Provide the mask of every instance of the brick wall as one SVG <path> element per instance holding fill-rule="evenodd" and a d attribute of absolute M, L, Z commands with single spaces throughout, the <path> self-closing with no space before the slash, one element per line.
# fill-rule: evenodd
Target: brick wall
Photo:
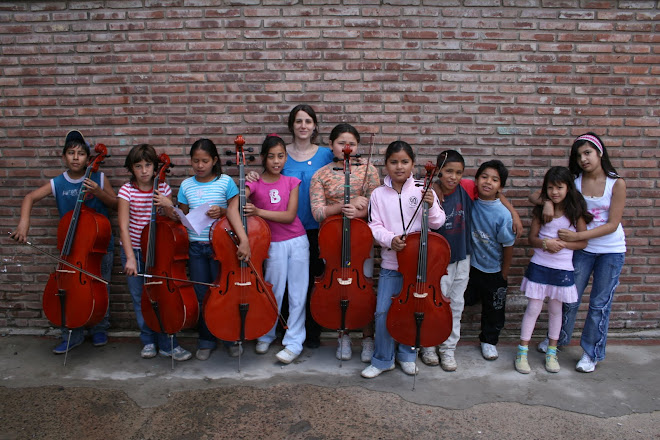
<path fill-rule="evenodd" d="M 497 156 L 513 173 L 506 191 L 529 226 L 528 192 L 538 188 L 548 166 L 566 164 L 572 138 L 590 129 L 602 135 L 617 170 L 627 180 L 628 194 L 624 220 L 629 248 L 610 323 L 613 331 L 657 329 L 660 316 L 660 256 L 658 167 L 660 131 L 660 7 L 656 1 L 520 0 L 387 0 L 314 0 L 292 1 L 151 0 L 111 1 L 79 1 L 17 2 L 0 4 L 0 137 L 0 214 L 5 233 L 17 224 L 22 196 L 63 171 L 59 158 L 65 133 L 74 126 L 95 142 L 105 142 L 112 155 L 103 166 L 116 190 L 128 177 L 122 163 L 129 148 L 144 141 L 171 155 L 176 166 L 170 182 L 175 189 L 190 172 L 186 154 L 193 141 L 203 136 L 230 148 L 235 135 L 243 133 L 249 145 L 257 146 L 268 132 L 286 134 L 285 121 L 289 110 L 298 103 L 310 103 L 318 111 L 323 139 L 338 121 L 351 122 L 363 133 L 375 133 L 380 153 L 391 140 L 402 138 L 415 146 L 423 162 L 445 148 L 457 148 L 467 157 L 467 174 L 472 175 L 481 161 Z M 25 246 L 18 246 L 6 239 L 0 249 L 0 328 L 42 329 L 50 326 L 41 311 L 40 296 L 53 263 Z M 525 301 L 517 289 L 530 253 L 525 236 L 518 240 L 510 289 L 508 330 L 517 335 Z M 55 253 L 56 211 L 52 198 L 40 202 L 33 210 L 31 241 Z M 134 328 L 132 309 L 116 257 L 111 297 L 112 323 L 115 328 Z M 469 333 L 478 326 L 477 308 L 467 308 L 464 327 Z"/>

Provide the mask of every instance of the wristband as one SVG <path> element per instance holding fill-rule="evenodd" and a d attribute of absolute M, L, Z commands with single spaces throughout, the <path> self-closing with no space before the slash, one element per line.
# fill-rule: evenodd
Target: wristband
<path fill-rule="evenodd" d="M 542 244 L 543 250 L 547 250 L 547 239 L 544 238 L 542 241 Z"/>

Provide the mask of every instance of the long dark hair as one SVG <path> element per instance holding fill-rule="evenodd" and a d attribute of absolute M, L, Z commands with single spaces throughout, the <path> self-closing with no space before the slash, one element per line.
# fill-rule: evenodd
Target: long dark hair
<path fill-rule="evenodd" d="M 583 196 L 577 189 L 575 185 L 573 176 L 567 168 L 559 166 L 554 166 L 549 169 L 545 175 L 541 191 L 541 198 L 543 202 L 549 200 L 547 193 L 549 184 L 565 184 L 567 187 L 567 194 L 561 204 L 564 214 L 575 228 L 580 217 L 584 218 L 586 223 L 590 223 L 594 216 L 588 212 L 586 203 Z M 533 217 L 540 220 L 541 224 L 545 224 L 542 213 L 543 209 L 543 205 L 537 205 L 533 210 Z"/>
<path fill-rule="evenodd" d="M 297 113 L 302 111 L 308 114 L 312 119 L 315 125 L 315 128 L 310 139 L 311 143 L 315 143 L 319 133 L 318 130 L 318 123 L 317 116 L 313 108 L 306 104 L 299 104 L 292 109 L 289 115 L 288 122 L 288 128 L 290 133 L 295 137 L 293 129 Z"/>
<path fill-rule="evenodd" d="M 579 136 L 572 145 L 569 160 L 569 171 L 576 177 L 582 173 L 583 171 L 578 162 L 578 148 L 584 145 L 588 144 L 595 149 L 598 154 L 601 150 L 590 141 L 583 139 L 579 139 Z M 597 139 L 602 147 L 601 164 L 602 167 L 607 176 L 611 178 L 616 178 L 620 177 L 611 163 L 606 149 L 601 139 L 594 132 L 588 132 L 584 135 L 590 135 Z"/>
<path fill-rule="evenodd" d="M 222 173 L 221 162 L 219 154 L 216 145 L 210 139 L 202 138 L 193 143 L 190 150 L 190 154 L 191 160 L 193 156 L 195 151 L 200 150 L 204 151 L 210 155 L 212 159 L 217 159 L 213 167 L 213 171 L 216 176 L 220 176 Z"/>
<path fill-rule="evenodd" d="M 330 143 L 334 142 L 341 134 L 345 133 L 349 133 L 353 135 L 356 139 L 358 145 L 360 141 L 360 136 L 356 128 L 351 125 L 347 123 L 340 123 L 333 128 L 329 136 Z"/>
<path fill-rule="evenodd" d="M 265 169 L 266 159 L 270 150 L 278 145 L 283 147 L 285 154 L 286 152 L 286 144 L 282 138 L 275 134 L 269 134 L 265 139 L 262 144 L 260 154 Z"/>

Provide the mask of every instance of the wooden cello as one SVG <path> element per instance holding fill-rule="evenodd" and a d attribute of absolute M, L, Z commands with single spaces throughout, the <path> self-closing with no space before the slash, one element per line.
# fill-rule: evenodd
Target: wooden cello
<path fill-rule="evenodd" d="M 144 275 L 145 279 L 141 301 L 142 312 L 146 325 L 154 331 L 173 335 L 183 329 L 194 327 L 197 322 L 199 311 L 198 301 L 191 283 L 186 281 L 186 262 L 188 258 L 188 233 L 183 225 L 157 213 L 157 207 L 153 201 L 150 222 L 143 230 L 141 236 L 141 247 L 145 260 Z M 154 180 L 154 191 L 157 191 L 159 184 L 165 180 L 165 176 L 170 165 L 170 158 L 165 154 L 160 154 L 159 159 L 162 164 Z"/>
<path fill-rule="evenodd" d="M 429 207 L 427 202 L 423 202 L 421 231 L 406 235 L 406 247 L 397 254 L 398 271 L 403 274 L 403 288 L 397 296 L 392 298 L 392 303 L 387 316 L 387 329 L 393 339 L 400 343 L 411 346 L 417 350 L 422 347 L 432 347 L 443 343 L 450 335 L 452 328 L 452 314 L 448 299 L 442 294 L 440 280 L 446 274 L 450 258 L 450 248 L 446 239 L 437 233 L 429 231 L 428 219 Z M 429 162 L 425 167 L 427 172 L 424 187 L 424 194 L 428 191 L 432 182 L 436 166 Z"/>
<path fill-rule="evenodd" d="M 85 326 L 90 327 L 99 323 L 106 314 L 108 307 L 107 282 L 101 281 L 101 263 L 103 256 L 107 251 L 111 236 L 111 227 L 108 218 L 83 204 L 87 195 L 85 187 L 81 185 L 75 208 L 63 216 L 58 225 L 57 241 L 60 252 L 60 261 L 55 272 L 51 274 L 45 287 L 42 302 L 45 315 L 53 324 L 71 329 Z M 97 172 L 101 163 L 107 155 L 107 148 L 102 144 L 97 144 L 94 151 L 98 154 L 87 168 L 83 180 L 89 178 L 93 172 Z"/>
<path fill-rule="evenodd" d="M 271 236 L 269 227 L 263 218 L 252 216 L 248 217 L 242 212 L 246 202 L 245 189 L 245 154 L 243 149 L 244 139 L 240 135 L 235 139 L 236 161 L 239 167 L 239 211 L 243 227 L 248 235 L 252 259 L 248 262 L 239 260 L 236 254 L 237 238 L 227 217 L 222 217 L 211 226 L 210 237 L 215 256 L 220 262 L 219 278 L 214 282 L 219 286 L 208 289 L 203 305 L 204 318 L 210 332 L 220 340 L 241 342 L 256 339 L 270 331 L 278 317 L 278 307 L 270 284 L 263 281 L 262 269 L 264 260 L 268 257 Z"/>
<path fill-rule="evenodd" d="M 364 220 L 356 218 L 350 219 L 343 215 L 336 215 L 323 220 L 319 230 L 319 239 L 320 257 L 326 261 L 324 274 L 316 278 L 310 304 L 311 313 L 314 319 L 320 326 L 330 329 L 336 329 L 341 333 L 348 330 L 362 329 L 374 319 L 376 303 L 372 279 L 364 275 L 364 263 L 370 256 L 373 240 L 371 230 Z M 343 150 L 344 157 L 343 166 L 345 180 L 344 187 L 344 204 L 350 203 L 350 160 L 351 146 L 345 146 Z M 369 170 L 365 168 L 365 177 Z"/>

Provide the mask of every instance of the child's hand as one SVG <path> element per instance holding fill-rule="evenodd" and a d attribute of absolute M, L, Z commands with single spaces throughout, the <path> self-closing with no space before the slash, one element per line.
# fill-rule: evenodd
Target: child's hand
<path fill-rule="evenodd" d="M 225 215 L 227 210 L 226 209 L 215 205 L 210 207 L 210 208 L 206 213 L 208 216 L 214 219 L 217 219 Z"/>
<path fill-rule="evenodd" d="M 258 208 L 253 204 L 249 202 L 246 202 L 244 207 L 243 210 L 244 215 L 249 217 L 250 216 L 258 216 L 259 214 L 259 208 Z"/>
<path fill-rule="evenodd" d="M 542 214 L 544 222 L 549 222 L 553 220 L 554 218 L 554 206 L 552 201 L 549 200 L 544 202 Z"/>
<path fill-rule="evenodd" d="M 556 239 L 547 239 L 545 240 L 546 246 L 546 250 L 551 253 L 556 253 L 560 251 L 565 248 L 565 247 L 564 243 L 560 240 Z"/>
<path fill-rule="evenodd" d="M 423 201 L 427 203 L 428 203 L 430 209 L 432 207 L 435 199 L 434 194 L 436 193 L 430 189 L 429 189 L 424 196 Z"/>
<path fill-rule="evenodd" d="M 356 217 L 357 211 L 356 207 L 354 205 L 350 204 L 344 204 L 342 208 L 342 214 L 346 216 L 348 219 L 352 219 Z"/>
<path fill-rule="evenodd" d="M 366 197 L 362 196 L 357 196 L 356 198 L 352 199 L 350 203 L 354 206 L 356 210 L 363 210 L 363 209 L 367 208 L 369 201 Z"/>
<path fill-rule="evenodd" d="M 124 269 L 124 273 L 128 276 L 133 276 L 137 275 L 137 264 L 136 260 L 134 256 L 130 257 L 127 256 L 126 265 L 125 263 Z"/>
<path fill-rule="evenodd" d="M 522 223 L 519 217 L 515 215 L 515 218 L 513 218 L 512 230 L 514 234 L 518 237 L 520 237 L 524 231 Z"/>
<path fill-rule="evenodd" d="M 561 229 L 558 231 L 558 235 L 561 240 L 568 241 L 568 242 L 579 241 L 579 240 L 577 232 L 572 231 L 568 229 Z"/>
<path fill-rule="evenodd" d="M 164 208 L 171 208 L 173 207 L 173 203 L 168 197 L 163 195 L 158 191 L 154 191 L 154 199 L 153 199 L 156 206 Z"/>
<path fill-rule="evenodd" d="M 102 192 L 101 186 L 89 178 L 88 178 L 83 181 L 83 185 L 87 191 L 88 192 L 92 193 L 93 195 L 98 196 L 98 194 Z"/>
<path fill-rule="evenodd" d="M 395 236 L 392 241 L 391 245 L 391 249 L 397 252 L 398 252 L 404 249 L 406 245 L 405 236 Z"/>
<path fill-rule="evenodd" d="M 241 242 L 238 247 L 237 250 L 237 255 L 238 259 L 243 261 L 247 261 L 250 259 L 251 253 L 249 245 L 249 241 L 248 243 L 246 239 L 245 243 Z"/>
<path fill-rule="evenodd" d="M 12 239 L 20 243 L 26 243 L 29 226 L 19 223 L 19 224 L 16 229 L 10 236 Z"/>
<path fill-rule="evenodd" d="M 245 177 L 248 182 L 257 182 L 260 178 L 260 174 L 254 171 L 251 171 L 247 173 L 246 177 Z"/>

